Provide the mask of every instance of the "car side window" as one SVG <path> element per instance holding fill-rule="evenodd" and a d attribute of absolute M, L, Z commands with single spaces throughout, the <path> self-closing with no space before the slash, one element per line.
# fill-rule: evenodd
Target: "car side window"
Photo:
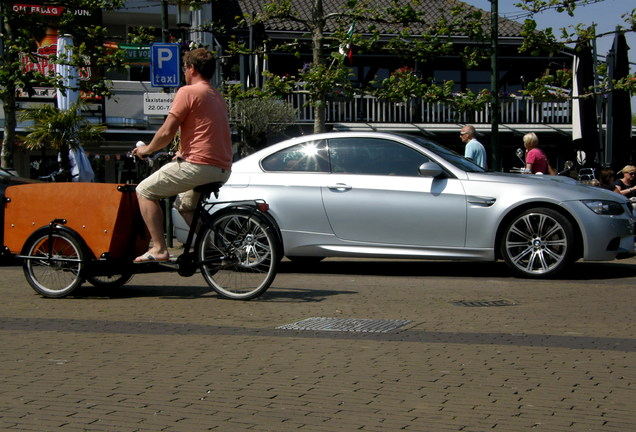
<path fill-rule="evenodd" d="M 383 139 L 365 138 L 337 138 L 329 140 L 329 152 L 333 173 L 344 173 L 372 175 L 419 176 L 419 167 L 429 160 L 426 156 L 398 142 Z"/>
<path fill-rule="evenodd" d="M 264 170 L 268 171 L 319 172 L 329 172 L 329 165 L 326 144 L 323 140 L 316 142 L 309 142 L 300 144 L 284 149 L 269 156 L 262 160 L 261 165 Z"/>

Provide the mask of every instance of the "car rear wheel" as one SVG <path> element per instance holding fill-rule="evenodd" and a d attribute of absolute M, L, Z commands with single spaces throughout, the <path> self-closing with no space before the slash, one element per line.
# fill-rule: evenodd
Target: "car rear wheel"
<path fill-rule="evenodd" d="M 547 208 L 534 208 L 526 211 L 514 217 L 506 227 L 501 240 L 501 253 L 508 266 L 520 276 L 532 278 L 539 278 L 552 276 L 562 270 L 574 261 L 576 256 L 576 249 L 574 232 L 571 222 L 564 216 L 558 212 Z"/>

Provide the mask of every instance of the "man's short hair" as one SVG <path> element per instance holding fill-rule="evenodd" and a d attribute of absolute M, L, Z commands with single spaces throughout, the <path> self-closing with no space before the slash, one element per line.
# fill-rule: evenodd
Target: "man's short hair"
<path fill-rule="evenodd" d="M 184 54 L 183 62 L 185 67 L 192 66 L 204 77 L 209 80 L 214 76 L 216 65 L 215 57 L 212 52 L 204 48 L 197 48 Z"/>

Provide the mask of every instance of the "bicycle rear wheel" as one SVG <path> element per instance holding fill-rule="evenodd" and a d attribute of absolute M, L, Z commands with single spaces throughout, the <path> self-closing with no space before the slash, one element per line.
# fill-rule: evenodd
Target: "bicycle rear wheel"
<path fill-rule="evenodd" d="M 235 209 L 223 214 L 214 220 L 211 227 L 207 227 L 198 237 L 196 250 L 201 266 L 201 271 L 205 280 L 221 297 L 230 299 L 247 300 L 257 297 L 267 290 L 276 275 L 276 268 L 278 260 L 278 246 L 275 234 L 270 224 L 257 214 L 246 210 Z"/>

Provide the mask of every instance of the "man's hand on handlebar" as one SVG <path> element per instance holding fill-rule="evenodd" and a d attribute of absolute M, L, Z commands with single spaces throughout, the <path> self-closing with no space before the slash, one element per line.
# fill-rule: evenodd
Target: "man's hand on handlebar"
<path fill-rule="evenodd" d="M 138 141 L 135 148 L 128 153 L 129 158 L 130 157 L 136 158 L 135 163 L 137 159 L 148 163 L 148 165 L 152 167 L 155 163 L 156 160 L 158 163 L 163 164 L 172 159 L 176 156 L 173 152 L 169 152 L 161 151 L 155 152 L 149 151 L 150 146 L 141 141 Z"/>
<path fill-rule="evenodd" d="M 136 157 L 140 159 L 144 159 L 148 154 L 148 145 L 141 141 L 138 141 L 135 148 L 130 151 L 130 156 L 132 157 Z"/>

